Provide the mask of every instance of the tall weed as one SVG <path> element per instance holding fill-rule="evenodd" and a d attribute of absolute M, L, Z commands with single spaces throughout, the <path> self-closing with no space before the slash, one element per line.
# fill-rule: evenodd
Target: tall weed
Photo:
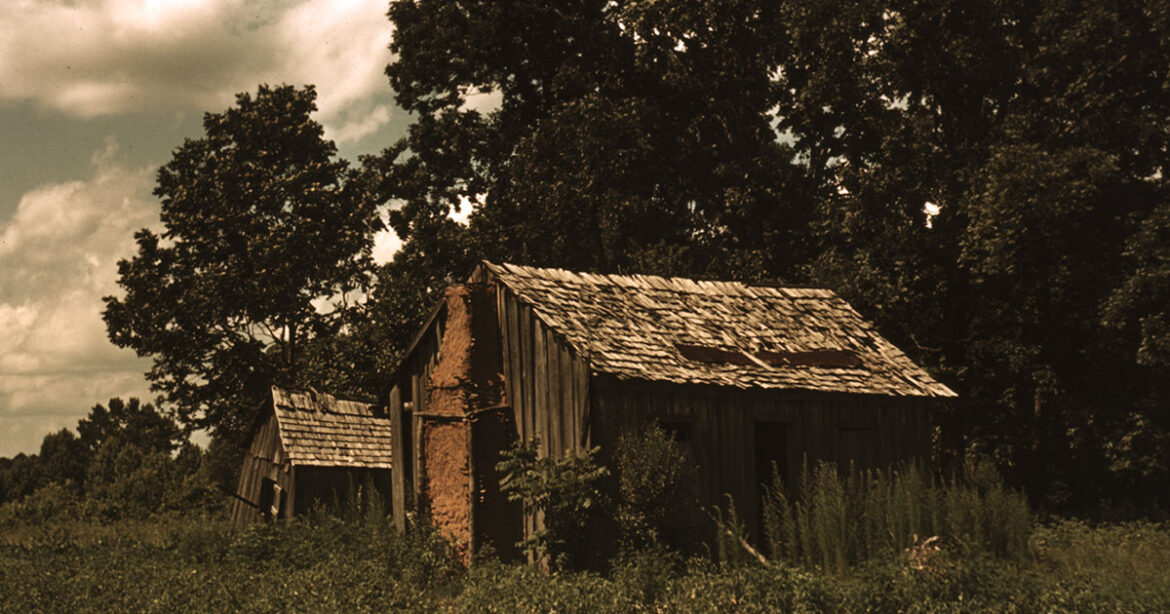
<path fill-rule="evenodd" d="M 1031 514 L 1022 495 L 1006 488 L 994 469 L 984 464 L 970 466 L 960 475 L 943 480 L 916 464 L 884 471 L 856 471 L 852 466 L 841 472 L 832 463 L 820 463 L 812 467 L 804 465 L 793 497 L 774 471 L 772 484 L 765 490 L 762 514 L 766 549 L 773 559 L 822 568 L 839 573 L 861 562 L 914 548 L 932 537 L 931 545 L 950 544 L 969 554 L 988 554 L 998 557 L 1023 558 L 1032 529 Z"/>

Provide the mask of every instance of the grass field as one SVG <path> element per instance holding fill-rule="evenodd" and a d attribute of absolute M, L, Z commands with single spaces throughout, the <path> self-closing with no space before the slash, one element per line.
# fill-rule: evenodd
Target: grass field
<path fill-rule="evenodd" d="M 343 521 L 326 518 L 234 532 L 216 515 L 168 516 L 112 522 L 73 520 L 33 524 L 7 523 L 0 540 L 0 612 L 66 611 L 204 611 L 719 612 L 821 611 L 826 612 L 1170 612 L 1170 527 L 1145 522 L 1091 527 L 1075 521 L 1059 521 L 1038 527 L 1029 539 L 1027 556 L 1008 560 L 984 554 L 963 555 L 957 548 L 912 548 L 835 572 L 786 564 L 720 564 L 698 558 L 687 561 L 658 550 L 624 555 L 607 574 L 564 572 L 548 575 L 533 567 L 483 563 L 466 572 L 451 562 L 445 542 L 420 530 L 399 534 L 381 520 Z"/>

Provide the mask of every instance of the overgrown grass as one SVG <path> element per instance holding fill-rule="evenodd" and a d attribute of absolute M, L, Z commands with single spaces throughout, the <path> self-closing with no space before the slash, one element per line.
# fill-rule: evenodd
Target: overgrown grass
<path fill-rule="evenodd" d="M 975 464 L 956 477 L 941 479 L 915 465 L 889 471 L 845 471 L 843 477 L 833 464 L 818 464 L 815 468 L 804 467 L 795 489 L 788 490 L 776 475 L 765 496 L 763 514 L 766 549 L 772 559 L 840 573 L 847 568 L 872 559 L 888 558 L 900 552 L 916 549 L 919 553 L 942 548 L 955 549 L 968 556 L 985 554 L 1014 560 L 1025 556 L 1032 527 L 1031 514 L 1023 496 L 1006 488 L 990 464 Z"/>
<path fill-rule="evenodd" d="M 342 520 L 324 516 L 286 524 L 257 525 L 243 532 L 232 532 L 220 517 L 166 517 L 101 525 L 73 520 L 8 533 L 0 551 L 0 611 L 205 611 L 634 612 L 778 612 L 1146 612 L 1170 610 L 1170 527 L 1143 522 L 1092 528 L 1080 522 L 1062 521 L 1037 528 L 1023 556 L 1005 559 L 988 553 L 941 549 L 927 556 L 914 547 L 869 559 L 838 574 L 784 562 L 724 564 L 698 558 L 685 560 L 658 547 L 622 554 L 608 574 L 563 571 L 548 574 L 533 566 L 486 563 L 464 572 L 452 559 L 449 546 L 430 531 L 413 530 L 401 535 L 384 521 Z"/>
<path fill-rule="evenodd" d="M 0 611 L 366 611 L 370 610 L 431 611 L 444 590 L 460 577 L 461 571 L 451 555 L 449 545 L 429 531 L 413 530 L 401 535 L 386 523 L 347 522 L 326 515 L 308 521 L 283 524 L 259 524 L 240 532 L 232 532 L 222 517 L 158 518 L 151 522 L 123 522 L 110 526 L 74 521 L 27 533 L 25 542 L 0 545 Z"/>
<path fill-rule="evenodd" d="M 790 502 L 782 486 L 775 483 L 766 517 L 772 557 L 751 556 L 740 539 L 745 531 L 732 506 L 714 516 L 723 524 L 717 562 L 701 557 L 685 559 L 654 538 L 639 548 L 623 548 L 606 574 L 484 561 L 468 572 L 457 562 L 453 549 L 421 520 L 404 533 L 393 528 L 373 490 L 361 485 L 306 518 L 231 531 L 223 515 L 166 513 L 140 520 L 58 512 L 58 493 L 0 512 L 0 611 L 171 611 L 668 612 L 1170 612 L 1170 526 L 1146 522 L 1097 526 L 1062 519 L 1036 528 L 1020 496 L 1004 488 L 996 475 L 977 467 L 945 481 L 913 468 L 887 474 L 853 473 L 842 477 L 829 465 L 805 471 Z"/>

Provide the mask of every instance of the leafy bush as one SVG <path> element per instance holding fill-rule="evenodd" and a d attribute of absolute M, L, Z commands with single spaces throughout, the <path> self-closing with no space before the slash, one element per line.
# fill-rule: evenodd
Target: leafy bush
<path fill-rule="evenodd" d="M 715 525 L 715 554 L 716 560 L 722 563 L 734 566 L 760 561 L 762 557 L 748 542 L 749 533 L 746 526 L 739 517 L 732 496 L 724 494 L 728 503 L 726 512 L 717 506 L 711 511 L 711 518 Z"/>
<path fill-rule="evenodd" d="M 1093 527 L 1078 520 L 1058 520 L 1050 525 L 1037 529 L 1030 543 L 1039 567 L 1047 574 L 1061 579 L 1061 584 L 1067 594 L 1106 596 L 1119 610 L 1140 609 L 1170 611 L 1170 525 L 1139 521 L 1122 524 L 1110 524 Z"/>
<path fill-rule="evenodd" d="M 568 572 L 562 571 L 546 574 L 534 566 L 517 566 L 490 562 L 472 569 L 465 581 L 462 592 L 446 606 L 445 611 L 475 613 L 550 612 L 591 614 L 603 612 L 628 612 L 634 609 L 631 603 L 623 599 L 603 577 L 593 572 Z"/>
<path fill-rule="evenodd" d="M 602 504 L 601 479 L 609 474 L 608 469 L 596 463 L 595 457 L 600 448 L 594 448 L 581 455 L 571 454 L 559 459 L 538 456 L 538 440 L 534 439 L 528 443 L 517 442 L 511 449 L 504 451 L 496 469 L 501 473 L 500 488 L 510 501 L 522 502 L 525 513 L 534 514 L 543 523 L 543 527 L 518 544 L 534 561 L 546 561 L 555 568 L 562 568 L 578 560 L 584 547 L 586 529 L 597 516 Z"/>
<path fill-rule="evenodd" d="M 618 478 L 615 517 L 624 547 L 638 548 L 659 542 L 667 531 L 669 518 L 685 512 L 687 506 L 696 506 L 697 502 L 687 500 L 687 485 L 693 477 L 695 469 L 690 463 L 685 449 L 657 425 L 651 424 L 634 431 L 621 434 L 615 446 L 614 461 Z"/>
<path fill-rule="evenodd" d="M 87 497 L 92 511 L 111 518 L 129 517 L 142 518 L 165 509 L 178 498 L 177 493 L 184 480 L 168 452 L 148 451 L 136 446 L 124 445 L 117 441 L 110 441 L 100 447 L 89 468 Z"/>
<path fill-rule="evenodd" d="M 8 526 L 20 523 L 44 523 L 56 519 L 76 518 L 80 513 L 80 499 L 77 493 L 77 486 L 70 481 L 62 483 L 53 482 L 41 488 L 20 500 L 0 505 L 0 526 Z"/>
<path fill-rule="evenodd" d="M 628 596 L 632 600 L 642 603 L 654 603 L 666 597 L 673 588 L 672 584 L 681 575 L 685 568 L 684 562 L 679 554 L 658 543 L 650 543 L 638 549 L 627 549 L 620 552 L 614 562 L 610 575 L 618 593 Z"/>

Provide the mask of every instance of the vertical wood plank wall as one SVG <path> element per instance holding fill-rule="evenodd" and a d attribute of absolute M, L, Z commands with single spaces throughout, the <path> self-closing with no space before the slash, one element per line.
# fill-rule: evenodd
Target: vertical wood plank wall
<path fill-rule="evenodd" d="M 519 436 L 522 440 L 539 439 L 541 453 L 556 457 L 586 449 L 591 441 L 586 421 L 589 403 L 588 366 L 565 342 L 539 320 L 530 307 L 519 302 L 505 288 L 497 290 L 507 402 L 511 405 Z"/>
<path fill-rule="evenodd" d="M 407 487 L 404 458 L 407 454 L 405 448 L 402 444 L 404 435 L 402 388 L 396 382 L 392 387 L 388 397 L 387 409 L 391 424 L 391 450 L 390 491 L 391 515 L 399 531 L 404 531 L 406 527 L 405 521 L 407 509 L 405 495 Z"/>
<path fill-rule="evenodd" d="M 844 464 L 868 461 L 878 468 L 913 459 L 929 460 L 930 443 L 930 420 L 926 403 L 895 398 L 785 393 L 664 384 L 623 382 L 607 378 L 595 378 L 593 390 L 593 434 L 606 462 L 620 432 L 650 420 L 691 424 L 695 458 L 699 464 L 700 502 L 705 507 L 726 506 L 725 492 L 731 495 L 742 519 L 756 519 L 758 512 L 756 483 L 769 477 L 756 475 L 755 422 L 786 424 L 787 441 L 777 443 L 786 447 L 788 474 L 783 478 L 792 485 L 806 457 L 810 465 L 821 459 Z M 851 450 L 842 448 L 842 433 L 863 430 L 871 443 L 866 458 L 850 458 Z"/>
<path fill-rule="evenodd" d="M 276 417 L 269 408 L 269 415 L 256 432 L 244 457 L 237 492 L 238 498 L 234 501 L 232 516 L 233 526 L 240 528 L 252 522 L 258 521 L 265 517 L 264 511 L 259 508 L 261 497 L 261 487 L 264 479 L 271 480 L 281 487 L 286 494 L 285 511 L 286 518 L 292 517 L 293 511 L 291 498 L 293 487 L 290 464 L 287 459 L 280 441 Z M 276 462 L 279 455 L 281 462 Z"/>
<path fill-rule="evenodd" d="M 592 440 L 588 426 L 589 390 L 589 366 L 560 338 L 540 320 L 529 306 L 519 302 L 513 294 L 501 285 L 497 289 L 497 313 L 501 334 L 506 401 L 512 408 L 518 439 L 526 441 L 538 438 L 540 454 L 556 458 L 588 449 Z M 543 527 L 543 519 L 526 514 L 523 523 L 523 534 L 527 536 Z"/>
<path fill-rule="evenodd" d="M 418 501 L 422 451 L 419 438 L 418 415 L 426 413 L 427 396 L 426 385 L 438 361 L 438 352 L 445 322 L 444 313 L 440 312 L 423 333 L 410 355 L 406 356 L 398 374 L 398 379 L 392 383 L 387 410 L 391 418 L 392 426 L 392 507 L 395 523 L 401 528 L 405 528 L 405 512 L 412 502 Z M 406 467 L 409 456 L 409 472 Z"/>

